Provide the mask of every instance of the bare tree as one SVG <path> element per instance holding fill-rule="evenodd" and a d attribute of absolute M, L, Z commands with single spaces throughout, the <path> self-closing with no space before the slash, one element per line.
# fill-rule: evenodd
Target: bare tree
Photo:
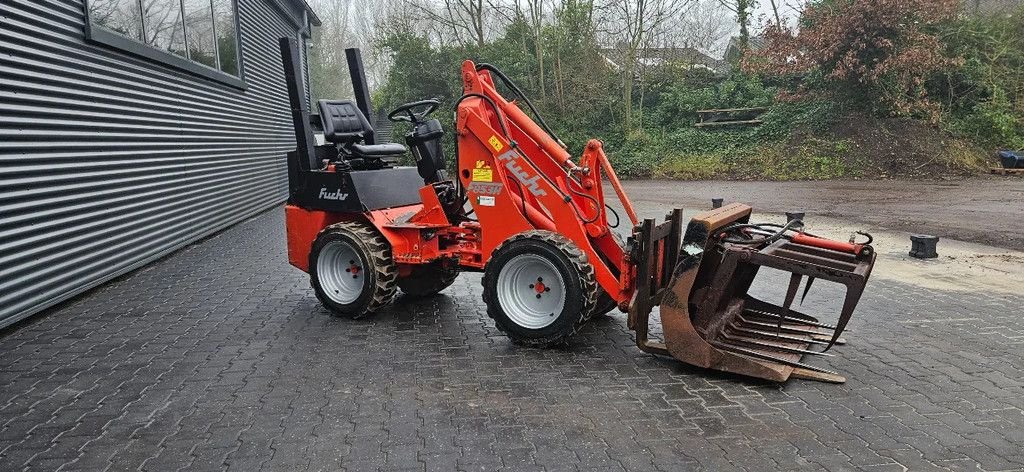
<path fill-rule="evenodd" d="M 605 69 L 595 70 L 592 66 L 600 61 L 595 44 L 595 29 L 594 0 L 556 0 L 552 6 L 552 32 L 549 36 L 553 44 L 549 45 L 553 59 L 552 69 L 554 94 L 558 108 L 563 113 L 577 105 L 593 107 L 593 103 L 584 105 L 568 96 L 567 88 L 577 92 L 601 83 L 597 78 Z"/>
<path fill-rule="evenodd" d="M 544 5 L 544 0 L 526 0 L 529 14 L 529 24 L 534 40 L 535 50 L 538 66 L 538 78 L 539 90 L 542 98 L 546 97 L 545 82 L 543 37 Z"/>
<path fill-rule="evenodd" d="M 741 31 L 739 33 L 740 49 L 744 54 L 749 47 L 749 42 L 750 16 L 752 11 L 756 6 L 756 0 L 719 0 L 722 5 L 731 11 L 736 14 L 737 22 Z M 773 6 L 775 5 L 773 0 Z"/>
<path fill-rule="evenodd" d="M 608 0 L 600 8 L 607 18 L 607 30 L 617 51 L 616 57 L 621 61 L 619 65 L 622 76 L 624 117 L 624 125 L 627 130 L 632 128 L 633 89 L 637 78 L 639 53 L 656 42 L 658 34 L 665 32 L 665 25 L 667 21 L 684 13 L 693 0 Z"/>
<path fill-rule="evenodd" d="M 677 46 L 691 48 L 705 52 L 714 51 L 732 31 L 733 23 L 727 19 L 726 10 L 718 0 L 696 0 L 689 7 L 686 13 L 673 22 L 668 34 L 668 42 Z"/>
<path fill-rule="evenodd" d="M 775 21 L 777 26 L 781 27 L 782 25 L 781 17 L 780 17 L 778 4 L 777 4 L 776 0 L 770 0 L 771 7 L 774 15 Z"/>
<path fill-rule="evenodd" d="M 455 41 L 465 45 L 474 44 L 478 46 L 484 46 L 488 37 L 487 30 L 490 14 L 492 10 L 490 3 L 486 3 L 482 0 L 443 0 L 437 1 L 405 0 L 404 5 L 428 20 L 434 22 L 445 29 Z"/>
<path fill-rule="evenodd" d="M 351 95 L 351 83 L 347 68 L 345 48 L 358 47 L 364 51 L 363 60 L 368 80 L 372 86 L 381 80 L 387 68 L 386 62 L 376 55 L 365 53 L 371 49 L 377 25 L 398 0 L 387 0 L 376 2 L 366 2 L 358 0 L 312 0 L 311 5 L 318 14 L 323 25 L 313 31 L 309 54 L 309 64 L 311 91 L 317 98 L 332 98 Z"/>

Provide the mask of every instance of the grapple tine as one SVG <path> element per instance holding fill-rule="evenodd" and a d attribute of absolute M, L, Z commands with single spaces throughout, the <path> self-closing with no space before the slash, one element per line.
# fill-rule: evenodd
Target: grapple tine
<path fill-rule="evenodd" d="M 815 351 L 793 347 L 789 345 L 781 343 L 772 343 L 724 333 L 722 337 L 728 342 L 735 343 L 749 344 L 770 349 L 782 351 L 795 354 L 824 356 L 831 357 L 835 355 L 820 351 Z"/>
<path fill-rule="evenodd" d="M 795 361 L 791 361 L 781 357 L 762 353 L 755 350 L 745 349 L 740 347 L 730 346 L 720 342 L 716 342 L 715 345 L 719 347 L 746 355 L 765 359 L 795 367 L 835 375 L 841 375 L 834 371 Z"/>
<path fill-rule="evenodd" d="M 801 334 L 811 336 L 826 336 L 830 338 L 830 332 L 826 332 L 815 330 L 805 329 L 789 326 L 784 326 L 780 329 L 788 334 Z M 764 329 L 776 327 L 776 325 L 762 322 L 748 320 L 741 315 L 736 318 L 745 327 L 756 329 Z"/>
<path fill-rule="evenodd" d="M 796 324 L 800 324 L 817 327 L 830 330 L 834 330 L 836 326 L 797 317 L 787 316 L 785 320 Z M 743 313 L 748 313 L 757 317 L 775 319 L 777 315 L 767 311 L 746 308 Z"/>
<path fill-rule="evenodd" d="M 778 317 L 778 330 L 781 331 L 783 320 L 789 315 L 790 309 L 794 300 L 803 276 L 795 272 L 791 274 L 789 285 L 782 308 L 783 308 Z"/>
<path fill-rule="evenodd" d="M 839 319 L 835 330 L 831 339 L 828 344 L 823 351 L 828 351 L 831 347 L 835 345 L 846 327 L 857 305 L 862 294 L 863 285 L 859 287 L 850 287 L 847 292 Z"/>
<path fill-rule="evenodd" d="M 734 324 L 729 326 L 733 329 L 748 334 L 768 339 L 772 339 L 788 341 L 807 344 L 827 345 L 829 342 L 806 337 L 788 336 L 790 335 L 772 333 L 772 332 L 737 326 Z"/>
<path fill-rule="evenodd" d="M 801 307 L 812 285 L 815 280 L 815 277 L 808 277 L 808 280 L 806 284 L 802 295 L 800 301 L 800 302 Z"/>

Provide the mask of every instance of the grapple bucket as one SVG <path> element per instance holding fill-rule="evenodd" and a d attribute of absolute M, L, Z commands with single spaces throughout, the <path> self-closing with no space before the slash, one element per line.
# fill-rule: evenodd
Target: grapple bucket
<path fill-rule="evenodd" d="M 637 345 L 644 351 L 671 356 L 691 365 L 779 382 L 793 377 L 840 383 L 846 379 L 837 373 L 802 362 L 803 356 L 828 356 L 827 349 L 844 341 L 840 337 L 860 298 L 876 257 L 870 246 L 841 243 L 802 234 L 736 243 L 722 237 L 722 230 L 748 224 L 751 208 L 740 203 L 695 215 L 681 239 L 681 212 L 677 209 L 659 226 L 652 220 L 645 220 L 634 235 L 632 256 L 637 262 L 637 289 L 630 305 L 628 326 L 637 332 Z M 829 325 L 791 308 L 804 276 L 807 280 L 804 296 L 815 280 L 822 279 L 844 285 L 848 290 L 836 325 Z M 788 288 L 781 306 L 754 298 L 747 293 L 761 266 L 790 273 Z M 660 305 L 664 343 L 648 339 L 649 314 L 655 305 Z"/>

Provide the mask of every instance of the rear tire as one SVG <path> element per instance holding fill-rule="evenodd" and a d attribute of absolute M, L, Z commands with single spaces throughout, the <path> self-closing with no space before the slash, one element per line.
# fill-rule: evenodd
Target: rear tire
<path fill-rule="evenodd" d="M 486 267 L 482 281 L 488 315 L 494 320 L 497 328 L 515 343 L 536 347 L 546 347 L 563 344 L 580 329 L 597 303 L 598 288 L 592 268 L 585 253 L 565 237 L 549 231 L 535 230 L 514 235 L 495 249 Z"/>
<path fill-rule="evenodd" d="M 356 319 L 370 315 L 390 303 L 396 291 L 397 269 L 392 259 L 390 244 L 371 225 L 358 222 L 343 222 L 329 226 L 320 232 L 312 246 L 309 257 L 309 272 L 313 289 L 321 303 L 337 316 Z"/>
<path fill-rule="evenodd" d="M 444 267 L 438 262 L 414 266 L 411 273 L 408 276 L 397 279 L 397 285 L 405 295 L 415 297 L 428 297 L 436 294 L 453 284 L 459 274 L 458 270 Z"/>

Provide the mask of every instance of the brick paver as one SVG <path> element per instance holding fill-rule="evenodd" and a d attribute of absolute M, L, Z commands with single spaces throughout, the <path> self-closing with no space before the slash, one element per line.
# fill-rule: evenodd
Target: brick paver
<path fill-rule="evenodd" d="M 844 386 L 798 381 L 780 387 L 694 369 L 637 351 L 621 314 L 592 321 L 567 349 L 535 350 L 515 347 L 499 334 L 484 312 L 478 274 L 465 274 L 441 296 L 414 302 L 403 299 L 371 320 L 351 321 L 331 317 L 314 299 L 305 276 L 285 263 L 282 211 L 272 210 L 0 335 L 0 470 L 198 470 L 230 468 L 236 470 L 476 470 L 502 468 L 521 470 L 1014 470 L 1024 470 L 1024 323 L 1021 316 L 1024 296 L 938 291 L 876 279 L 872 282 L 837 357 L 812 362 L 833 367 L 851 378 Z"/>

